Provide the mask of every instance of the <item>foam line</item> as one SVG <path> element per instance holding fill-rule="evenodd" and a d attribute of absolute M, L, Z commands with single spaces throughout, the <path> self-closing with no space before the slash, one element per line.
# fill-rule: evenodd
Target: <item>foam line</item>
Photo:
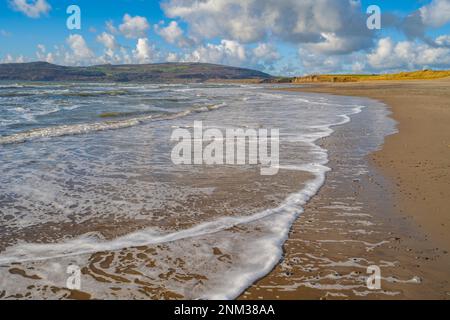
<path fill-rule="evenodd" d="M 183 117 L 195 112 L 207 112 L 216 110 L 227 105 L 225 102 L 220 104 L 203 107 L 197 107 L 187 110 L 169 115 L 159 116 L 145 116 L 115 121 L 109 121 L 79 124 L 55 126 L 35 129 L 15 134 L 4 136 L 0 136 L 0 145 L 5 144 L 23 143 L 29 141 L 41 138 L 45 138 L 84 134 L 92 132 L 121 129 L 138 125 L 151 120 L 168 120 Z"/>

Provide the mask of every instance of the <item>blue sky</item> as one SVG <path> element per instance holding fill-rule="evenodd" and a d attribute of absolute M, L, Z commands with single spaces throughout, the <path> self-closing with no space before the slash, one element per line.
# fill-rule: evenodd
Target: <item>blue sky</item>
<path fill-rule="evenodd" d="M 173 62 L 208 62 L 255 68 L 275 74 L 284 75 L 337 72 L 383 72 L 429 68 L 441 69 L 450 67 L 450 0 L 402 0 L 398 1 L 384 0 L 205 0 L 89 0 L 0 0 L 0 62 L 22 62 L 42 60 L 67 65 Z M 81 8 L 81 30 L 70 30 L 66 27 L 67 7 L 75 4 Z M 367 15 L 366 10 L 372 4 L 381 8 L 381 30 L 369 30 L 366 26 Z"/>

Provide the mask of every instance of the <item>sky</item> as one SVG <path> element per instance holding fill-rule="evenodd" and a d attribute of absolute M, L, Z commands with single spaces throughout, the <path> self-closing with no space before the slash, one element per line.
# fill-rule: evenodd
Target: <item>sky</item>
<path fill-rule="evenodd" d="M 275 75 L 289 76 L 322 73 L 381 73 L 422 69 L 450 69 L 450 0 L 207 0 L 0 0 L 0 63 L 43 61 L 64 65 L 133 64 L 168 62 L 206 62 L 253 68 Z M 81 29 L 68 29 L 67 22 L 69 16 L 67 10 L 73 4 L 80 8 Z M 368 28 L 367 21 L 376 22 L 367 10 L 374 5 L 380 9 L 380 28 Z"/>

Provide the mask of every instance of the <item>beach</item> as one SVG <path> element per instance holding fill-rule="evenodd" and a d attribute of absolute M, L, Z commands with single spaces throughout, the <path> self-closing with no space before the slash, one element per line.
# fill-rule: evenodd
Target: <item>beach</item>
<path fill-rule="evenodd" d="M 4 300 L 171 300 L 175 303 L 155 303 L 155 310 L 176 317 L 215 317 L 219 315 L 283 317 L 304 307 L 322 300 L 367 302 L 371 300 L 382 301 L 450 300 L 450 0 L 377 1 L 349 0 L 197 0 L 115 1 L 113 6 L 99 6 L 91 0 L 65 4 L 54 0 L 0 0 L 0 303 Z"/>
<path fill-rule="evenodd" d="M 338 95 L 368 97 L 385 103 L 392 112 L 392 118 L 397 121 L 398 133 L 388 136 L 381 149 L 360 160 L 368 165 L 368 174 L 361 179 L 339 175 L 344 161 L 338 150 L 330 151 L 330 164 L 333 169 L 320 191 L 305 208 L 305 211 L 295 223 L 284 247 L 284 257 L 278 266 L 267 276 L 248 289 L 240 298 L 257 299 L 279 298 L 285 299 L 450 299 L 449 273 L 450 267 L 449 251 L 450 247 L 449 226 L 450 221 L 449 206 L 450 134 L 448 127 L 450 120 L 450 81 L 445 79 L 429 81 L 384 81 L 336 84 L 317 84 L 287 89 L 291 91 L 325 93 Z M 365 290 L 368 265 L 378 265 L 381 270 L 381 290 Z M 350 204 L 359 203 L 359 210 L 348 210 Z M 361 225 L 361 217 L 365 217 L 366 223 Z M 336 204 L 336 198 L 345 199 Z"/>
<path fill-rule="evenodd" d="M 426 82 L 349 84 L 293 88 L 235 84 L 181 85 L 101 84 L 96 86 L 72 84 L 47 85 L 37 88 L 35 84 L 6 85 L 3 97 L 13 113 L 6 121 L 16 121 L 14 129 L 2 137 L 1 155 L 10 161 L 3 162 L 1 209 L 4 213 L 0 241 L 0 299 L 255 299 L 373 299 L 448 298 L 450 290 L 448 280 L 449 260 L 445 210 L 448 204 L 445 175 L 448 171 L 448 141 L 445 135 L 448 95 L 447 82 Z M 206 128 L 280 128 L 280 169 L 275 176 L 262 176 L 260 166 L 212 165 L 174 165 L 170 158 L 172 144 L 168 143 L 174 129 L 191 129 L 195 121 L 203 121 Z M 33 99 L 64 101 L 61 110 L 54 110 L 54 104 L 40 104 L 28 114 L 11 103 L 10 99 Z M 81 288 L 67 288 L 67 267 L 73 265 L 80 269 Z M 381 288 L 371 289 L 366 283 L 370 266 L 381 270 Z M 436 215 L 430 219 L 418 209 L 423 197 Z M 136 110 L 124 113 L 123 103 L 132 104 Z M 45 126 L 55 119 L 62 122 L 59 126 Z M 40 122 L 28 122 L 30 117 L 39 117 Z M 111 102 L 99 104 L 98 96 Z M 432 123 L 427 127 L 414 121 Z M 447 143 L 428 143 L 429 139 Z M 420 149 L 422 158 L 414 155 Z"/>
<path fill-rule="evenodd" d="M 393 122 L 388 119 L 384 105 L 367 99 L 269 90 L 272 86 L 217 84 L 150 85 L 146 84 L 59 84 L 12 83 L 3 85 L 1 96 L 5 115 L 0 152 L 2 169 L 0 206 L 3 231 L 0 238 L 0 298 L 64 299 L 76 297 L 98 299 L 234 299 L 259 278 L 270 272 L 282 256 L 282 246 L 294 221 L 303 212 L 303 207 L 324 183 L 328 160 L 328 149 L 316 142 L 330 135 L 339 127 L 362 122 L 351 119 L 359 115 L 371 124 L 367 129 L 374 133 L 365 140 L 356 142 L 355 150 L 367 152 L 380 146 L 384 137 L 394 130 Z M 200 120 L 205 128 L 223 132 L 233 128 L 244 130 L 279 129 L 279 166 L 274 175 L 262 175 L 263 164 L 176 164 L 171 157 L 175 143 L 171 138 L 174 132 L 190 132 Z M 81 286 L 77 293 L 66 285 L 68 266 L 79 268 L 81 275 Z M 199 140 L 188 138 L 191 143 Z"/>

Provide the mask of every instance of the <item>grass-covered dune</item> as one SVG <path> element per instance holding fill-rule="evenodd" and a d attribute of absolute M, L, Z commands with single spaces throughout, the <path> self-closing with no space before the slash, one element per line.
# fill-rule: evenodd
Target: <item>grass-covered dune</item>
<path fill-rule="evenodd" d="M 333 75 L 329 74 L 319 75 L 311 75 L 302 77 L 284 78 L 278 78 L 274 80 L 275 82 L 298 83 L 325 82 L 336 82 L 340 83 L 345 82 L 377 81 L 388 80 L 420 80 L 437 79 L 450 77 L 450 70 L 420 70 L 422 71 L 404 72 L 389 74 L 339 74 Z"/>

